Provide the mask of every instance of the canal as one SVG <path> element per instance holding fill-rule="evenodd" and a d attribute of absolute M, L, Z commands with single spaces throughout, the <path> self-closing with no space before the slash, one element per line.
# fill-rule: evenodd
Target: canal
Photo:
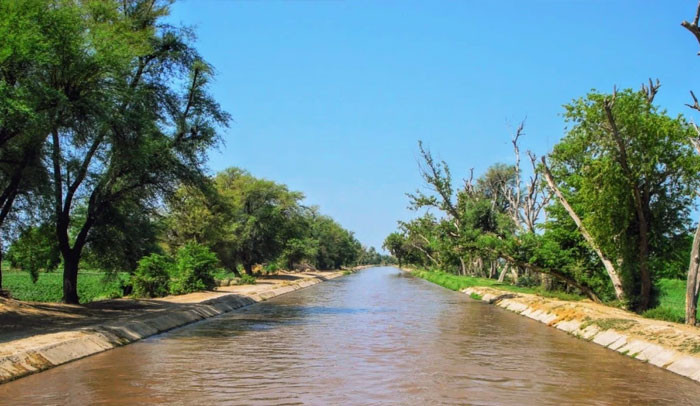
<path fill-rule="evenodd" d="M 700 384 L 575 338 L 531 320 L 458 294 L 391 268 L 374 268 L 327 282 L 164 334 L 0 386 L 0 405 L 176 404 L 181 405 L 300 405 L 435 405 L 541 405 L 580 404 L 585 405 L 700 404 Z"/>

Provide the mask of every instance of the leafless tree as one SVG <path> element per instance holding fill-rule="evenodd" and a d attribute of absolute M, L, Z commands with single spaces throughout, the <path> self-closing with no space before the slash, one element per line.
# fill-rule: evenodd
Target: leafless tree
<path fill-rule="evenodd" d="M 686 324 L 695 325 L 697 320 L 696 319 L 698 298 L 700 291 L 700 278 L 698 277 L 700 272 L 700 223 L 699 221 L 694 235 L 691 252 L 687 277 L 686 296 L 685 319 Z M 692 22 L 684 21 L 680 24 L 695 36 L 696 40 L 700 43 L 700 28 L 698 24 L 700 20 L 700 1 L 696 10 L 695 17 Z M 691 137 L 690 140 L 700 155 L 700 132 L 696 126 L 694 126 L 699 138 Z M 690 93 L 693 100 L 693 104 L 687 104 L 688 107 L 700 111 L 700 104 L 692 89 Z"/>

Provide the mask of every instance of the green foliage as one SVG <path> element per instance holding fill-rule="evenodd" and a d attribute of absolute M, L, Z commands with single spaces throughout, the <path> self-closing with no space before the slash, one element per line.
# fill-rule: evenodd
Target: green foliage
<path fill-rule="evenodd" d="M 374 247 L 368 247 L 362 246 L 358 257 L 355 261 L 357 265 L 376 265 L 391 264 L 395 262 L 393 257 L 385 255 L 379 254 Z"/>
<path fill-rule="evenodd" d="M 686 281 L 677 279 L 661 279 L 656 282 L 655 286 L 658 291 L 656 297 L 656 306 L 641 314 L 645 317 L 669 321 L 674 322 L 683 323 L 685 319 L 685 305 Z"/>
<path fill-rule="evenodd" d="M 318 250 L 318 241 L 310 237 L 304 238 L 290 238 L 284 243 L 284 247 L 281 254 L 281 259 L 288 270 L 293 270 L 296 264 L 299 264 L 304 261 L 313 262 Z"/>
<path fill-rule="evenodd" d="M 689 142 L 695 132 L 683 117 L 672 117 L 651 103 L 648 92 L 628 90 L 611 95 L 593 92 L 565 106 L 565 118 L 569 126 L 566 135 L 555 147 L 549 159 L 553 178 L 606 257 L 610 259 L 622 277 L 626 307 L 630 303 L 643 310 L 649 303 L 652 282 L 663 277 L 684 277 L 691 244 L 689 216 L 696 190 L 700 183 L 700 160 Z M 534 155 L 530 155 L 535 173 L 526 187 L 521 171 L 518 144 L 522 126 L 514 139 L 517 165 L 495 164 L 474 181 L 471 176 L 461 189 L 455 189 L 447 162 L 437 160 L 419 143 L 421 157 L 420 172 L 427 188 L 408 195 L 410 209 L 428 209 L 413 220 L 399 223 L 399 230 L 386 238 L 384 246 L 402 262 L 455 274 L 494 278 L 500 272 L 517 269 L 520 276 L 517 282 L 521 288 L 532 288 L 545 296 L 549 293 L 537 287 L 543 281 L 554 291 L 581 293 L 594 300 L 613 301 L 617 295 L 601 261 L 561 203 L 542 196 L 541 168 L 536 168 Z M 431 279 L 450 288 L 462 288 L 471 282 L 445 275 L 431 275 Z M 541 211 L 530 211 L 535 206 L 546 209 L 546 222 Z M 490 286 L 487 278 L 482 284 Z"/>
<path fill-rule="evenodd" d="M 131 279 L 133 287 L 133 296 L 138 297 L 145 297 L 149 298 L 167 296 L 170 291 L 170 276 L 169 271 L 173 266 L 172 260 L 164 255 L 155 254 L 151 254 L 140 259 L 136 270 Z"/>
<path fill-rule="evenodd" d="M 352 232 L 346 230 L 336 222 L 329 217 L 316 215 L 313 219 L 311 227 L 312 237 L 318 240 L 318 249 L 316 257 L 316 266 L 320 269 L 339 269 L 344 265 L 349 265 L 354 263 L 359 256 L 361 249 L 361 244 L 355 238 Z"/>
<path fill-rule="evenodd" d="M 14 268 L 19 268 L 28 272 L 31 276 L 33 282 L 36 282 L 39 275 L 39 270 L 52 271 L 60 264 L 60 255 L 53 237 L 51 225 L 47 224 L 36 227 L 30 227 L 26 229 L 20 234 L 19 238 L 10 245 L 6 257 L 10 264 Z"/>
<path fill-rule="evenodd" d="M 166 219 L 166 239 L 172 251 L 192 240 L 211 247 L 224 267 L 234 273 L 241 264 L 249 275 L 256 264 L 266 264 L 264 269 L 271 271 L 285 268 L 290 269 L 306 264 L 321 268 L 336 268 L 353 263 L 358 257 L 361 247 L 353 235 L 329 218 L 319 214 L 315 208 L 305 208 L 300 203 L 303 195 L 275 182 L 257 178 L 245 171 L 237 168 L 230 168 L 217 174 L 206 189 L 181 187 L 169 201 L 169 214 Z"/>
<path fill-rule="evenodd" d="M 401 233 L 393 232 L 386 237 L 383 243 L 383 248 L 396 258 L 396 259 L 400 268 L 403 264 L 403 263 L 411 248 L 408 245 L 406 240 Z"/>
<path fill-rule="evenodd" d="M 62 294 L 62 275 L 58 273 L 40 273 L 36 283 L 32 282 L 30 273 L 22 271 L 12 271 L 3 273 L 3 287 L 11 292 L 12 297 L 18 300 L 44 302 L 57 302 L 61 300 Z M 123 296 L 123 286 L 128 283 L 130 276 L 126 273 L 110 274 L 102 272 L 90 271 L 81 271 L 78 289 L 82 304 L 98 300 L 117 298 Z"/>
<path fill-rule="evenodd" d="M 138 217 L 150 212 L 181 183 L 196 184 L 204 177 L 203 166 L 206 151 L 219 142 L 217 128 L 227 125 L 229 117 L 210 96 L 207 87 L 213 72 L 191 45 L 193 36 L 189 30 L 162 23 L 169 11 L 169 2 L 153 2 L 149 0 L 65 1 L 34 0 L 1 2 L 0 33 L 7 32 L 0 49 L 0 112 L 8 111 L 13 120 L 0 122 L 0 141 L 10 139 L 12 145 L 0 145 L 3 159 L 7 148 L 22 157 L 25 151 L 37 154 L 26 158 L 38 164 L 45 174 L 43 185 L 51 192 L 41 195 L 53 201 L 51 205 L 57 243 L 64 261 L 64 301 L 77 302 L 77 270 L 85 250 L 94 252 L 90 261 L 107 269 L 134 267 L 138 258 L 149 251 L 152 244 L 142 244 L 149 236 Z M 25 175 L 12 169 L 0 168 L 0 186 L 11 185 L 13 174 Z M 128 252 L 134 255 L 110 255 L 115 252 Z M 17 139 L 27 144 L 26 148 L 16 144 Z M 135 231 L 135 238 L 123 238 Z"/>
<path fill-rule="evenodd" d="M 536 294 L 545 297 L 574 301 L 583 300 L 583 296 L 560 291 L 550 291 L 539 288 L 524 287 L 516 286 L 505 283 L 499 283 L 497 280 L 486 278 L 463 276 L 437 271 L 430 271 L 420 270 L 411 273 L 414 275 L 451 290 L 460 291 L 468 287 L 489 287 L 517 293 L 521 293 Z"/>
<path fill-rule="evenodd" d="M 242 274 L 240 278 L 238 279 L 237 284 L 242 285 L 252 285 L 256 284 L 256 279 L 254 276 L 246 274 Z"/>
<path fill-rule="evenodd" d="M 551 157 L 552 172 L 561 189 L 604 253 L 619 266 L 628 295 L 633 299 L 640 294 L 641 272 L 645 263 L 650 264 L 652 276 L 661 274 L 670 262 L 678 262 L 675 258 L 682 258 L 687 250 L 683 242 L 688 235 L 690 210 L 694 191 L 698 187 L 700 163 L 689 141 L 693 135 L 693 129 L 682 117 L 674 118 L 649 103 L 645 92 L 629 90 L 617 92 L 614 96 L 594 92 L 566 106 L 565 118 L 572 126 L 566 135 L 555 147 Z M 649 247 L 646 254 L 641 251 L 640 241 L 642 236 L 648 237 Z M 641 231 L 642 218 L 639 214 L 640 206 L 649 228 L 646 233 Z M 635 196 L 635 190 L 639 190 L 639 204 Z M 617 136 L 611 123 L 611 116 L 614 120 Z M 625 146 L 622 153 L 620 143 Z"/>
<path fill-rule="evenodd" d="M 216 285 L 214 274 L 219 271 L 217 256 L 205 246 L 194 243 L 189 243 L 178 250 L 169 271 L 170 279 L 170 293 L 175 295 L 180 294 L 184 294 L 204 290 L 212 290 Z"/>

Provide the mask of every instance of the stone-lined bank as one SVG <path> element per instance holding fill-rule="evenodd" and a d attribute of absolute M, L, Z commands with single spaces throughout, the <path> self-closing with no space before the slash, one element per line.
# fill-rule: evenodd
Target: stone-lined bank
<path fill-rule="evenodd" d="M 527 317 L 622 354 L 667 370 L 700 382 L 700 329 L 685 325 L 644 318 L 623 310 L 586 301 L 574 302 L 551 299 L 529 294 L 514 293 L 486 287 L 469 287 L 461 291 L 473 298 L 495 305 Z"/>
<path fill-rule="evenodd" d="M 188 295 L 170 297 L 158 300 L 166 303 L 170 307 L 156 313 L 135 310 L 133 314 L 116 320 L 102 322 L 75 329 L 48 334 L 42 334 L 0 343 L 0 384 L 95 354 L 140 340 L 144 338 L 237 309 L 344 275 L 347 271 L 296 274 L 296 281 L 277 281 L 272 284 L 260 287 L 253 285 L 220 288 L 215 292 L 199 292 Z"/>

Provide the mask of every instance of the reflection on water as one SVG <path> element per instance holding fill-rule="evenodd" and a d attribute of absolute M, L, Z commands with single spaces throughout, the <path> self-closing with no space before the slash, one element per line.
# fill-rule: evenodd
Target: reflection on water
<path fill-rule="evenodd" d="M 406 275 L 393 268 L 375 268 L 298 291 L 241 310 L 0 386 L 0 404 L 36 405 L 53 404 L 171 404 L 290 405 L 307 404 L 330 405 L 413 405 L 446 404 L 502 405 L 583 404 L 588 405 L 699 404 L 700 384 L 571 337 L 541 324 Z"/>

